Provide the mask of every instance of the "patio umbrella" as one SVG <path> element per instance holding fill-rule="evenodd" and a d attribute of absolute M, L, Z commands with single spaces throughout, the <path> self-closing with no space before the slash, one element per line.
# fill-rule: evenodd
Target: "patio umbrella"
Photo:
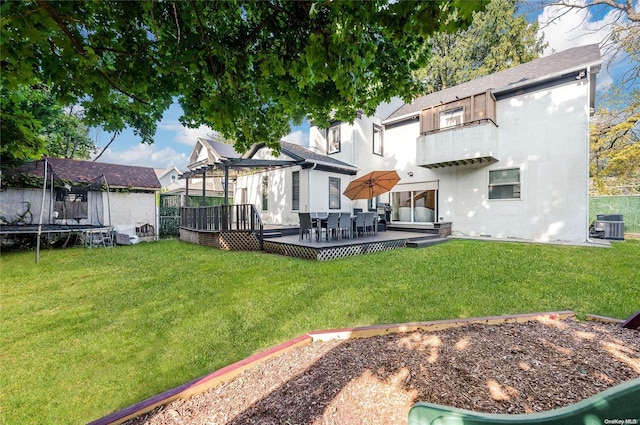
<path fill-rule="evenodd" d="M 354 180 L 349 184 L 343 194 L 352 200 L 361 199 L 371 199 L 381 194 L 388 192 L 399 182 L 400 178 L 398 174 L 395 170 L 390 171 L 373 171 Z"/>

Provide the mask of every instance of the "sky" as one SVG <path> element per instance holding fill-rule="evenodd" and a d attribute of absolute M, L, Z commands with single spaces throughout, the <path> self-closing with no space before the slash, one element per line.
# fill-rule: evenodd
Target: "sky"
<path fill-rule="evenodd" d="M 206 126 L 193 129 L 185 127 L 178 121 L 182 111 L 177 102 L 167 110 L 158 126 L 154 141 L 151 145 L 141 143 L 139 137 L 135 136 L 131 130 L 126 130 L 119 134 L 98 160 L 102 162 L 158 168 L 176 168 L 181 171 L 187 170 L 188 160 L 198 137 L 210 138 L 214 130 Z M 544 56 L 573 47 L 597 43 L 604 39 L 610 28 L 609 24 L 616 18 L 611 8 L 602 8 L 598 10 L 586 9 L 574 9 L 568 13 L 560 14 L 557 7 L 547 7 L 542 10 L 529 10 L 526 14 L 528 20 L 538 20 L 548 46 L 543 54 Z M 612 84 L 613 78 L 623 65 L 618 64 L 609 57 L 603 52 L 603 66 L 597 77 L 597 88 L 601 90 Z M 308 147 L 308 123 L 304 123 L 300 126 L 293 127 L 291 133 L 283 139 Z M 91 135 L 101 152 L 111 138 L 110 134 L 95 130 Z M 553 16 L 560 16 L 552 21 Z M 550 24 L 543 24 L 551 20 Z"/>

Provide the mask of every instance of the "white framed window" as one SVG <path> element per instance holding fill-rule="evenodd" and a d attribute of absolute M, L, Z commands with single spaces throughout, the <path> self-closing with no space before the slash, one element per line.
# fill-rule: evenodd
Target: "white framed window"
<path fill-rule="evenodd" d="M 373 153 L 382 156 L 383 154 L 383 130 L 381 126 L 373 124 Z"/>
<path fill-rule="evenodd" d="M 464 107 L 459 107 L 457 108 L 451 109 L 440 112 L 440 129 L 462 125 L 464 122 Z"/>
<path fill-rule="evenodd" d="M 263 176 L 262 178 L 261 203 L 261 207 L 262 211 L 267 211 L 268 209 L 268 205 L 269 185 L 269 181 L 268 176 Z"/>
<path fill-rule="evenodd" d="M 327 143 L 327 153 L 330 154 L 337 153 L 341 151 L 341 136 L 340 125 L 336 125 L 328 128 Z"/>
<path fill-rule="evenodd" d="M 340 184 L 341 182 L 339 178 L 329 177 L 329 209 L 341 209 L 341 193 Z"/>
<path fill-rule="evenodd" d="M 489 170 L 489 186 L 488 184 L 489 199 L 521 199 L 521 174 L 519 168 L 509 168 L 511 169 L 493 170 Z"/>
<path fill-rule="evenodd" d="M 300 209 L 300 171 L 293 171 L 292 174 L 292 210 L 296 211 Z"/>

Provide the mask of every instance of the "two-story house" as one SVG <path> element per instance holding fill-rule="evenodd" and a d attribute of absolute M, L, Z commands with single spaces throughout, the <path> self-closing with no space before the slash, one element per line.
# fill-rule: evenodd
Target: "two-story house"
<path fill-rule="evenodd" d="M 588 237 L 588 190 L 589 121 L 594 109 L 595 77 L 601 65 L 600 51 L 596 44 L 571 49 L 418 98 L 410 104 L 394 101 L 380 106 L 374 116 L 358 116 L 353 123 L 334 122 L 327 130 L 311 126 L 308 149 L 284 143 L 280 158 L 301 160 L 300 165 L 247 175 L 238 179 L 236 198 L 260 205 L 265 223 L 280 224 L 296 224 L 298 211 L 350 211 L 354 208 L 372 208 L 381 203 L 390 203 L 392 225 L 414 227 L 429 226 L 436 222 L 451 222 L 453 234 L 544 241 L 585 241 Z M 352 179 L 374 170 L 396 170 L 402 179 L 390 192 L 370 201 L 352 201 L 341 194 Z M 245 158 L 274 158 L 269 149 L 257 145 Z"/>

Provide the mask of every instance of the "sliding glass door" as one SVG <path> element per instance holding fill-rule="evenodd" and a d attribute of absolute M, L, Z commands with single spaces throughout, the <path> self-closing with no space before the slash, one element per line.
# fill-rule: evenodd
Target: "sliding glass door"
<path fill-rule="evenodd" d="M 416 223 L 432 223 L 436 221 L 437 207 L 437 190 L 412 190 L 410 191 L 399 191 L 391 193 L 391 222 Z"/>

